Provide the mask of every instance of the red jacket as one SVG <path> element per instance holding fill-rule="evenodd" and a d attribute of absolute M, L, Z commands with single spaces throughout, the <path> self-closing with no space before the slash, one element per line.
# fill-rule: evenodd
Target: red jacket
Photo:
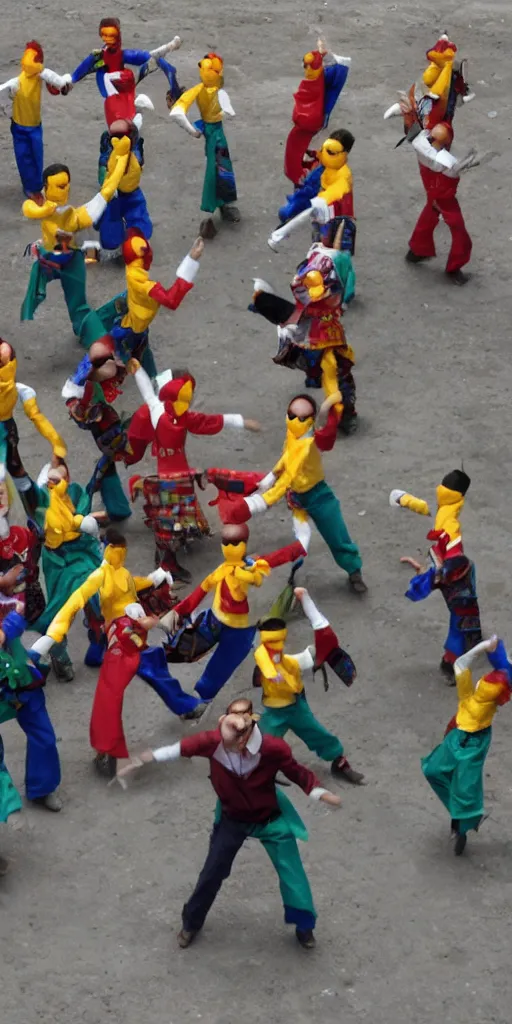
<path fill-rule="evenodd" d="M 160 418 L 155 429 L 152 425 L 148 405 L 139 408 L 131 419 L 128 435 L 128 439 L 132 454 L 128 454 L 125 459 L 128 466 L 142 460 L 148 444 L 152 443 L 152 454 L 157 460 L 157 472 L 159 476 L 165 477 L 167 473 L 177 473 L 186 472 L 190 469 L 185 451 L 185 445 L 188 432 L 198 435 L 213 435 L 219 433 L 224 428 L 224 418 L 222 414 L 205 414 L 189 411 L 177 418 L 165 412 Z"/>
<path fill-rule="evenodd" d="M 290 747 L 283 739 L 263 734 L 259 763 L 248 776 L 241 777 L 231 772 L 212 756 L 222 742 L 220 730 L 203 732 L 183 738 L 180 743 L 181 757 L 201 756 L 210 760 L 210 779 L 225 814 L 231 818 L 256 824 L 264 823 L 280 812 L 275 789 L 275 775 L 280 771 L 307 794 L 321 785 L 314 773 L 294 759 Z"/>

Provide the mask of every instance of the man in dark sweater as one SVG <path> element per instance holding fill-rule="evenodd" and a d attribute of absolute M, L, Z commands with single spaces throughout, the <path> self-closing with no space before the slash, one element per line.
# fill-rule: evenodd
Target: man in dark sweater
<path fill-rule="evenodd" d="M 234 859 L 248 837 L 260 839 L 278 874 L 286 922 L 295 925 L 298 942 L 306 949 L 313 948 L 316 916 L 309 884 L 297 846 L 297 838 L 307 839 L 307 830 L 284 793 L 276 792 L 275 775 L 280 771 L 312 798 L 339 807 L 340 798 L 323 788 L 314 773 L 296 761 L 287 743 L 280 738 L 260 734 L 250 700 L 234 700 L 219 721 L 219 728 L 187 737 L 173 745 L 143 752 L 117 772 L 120 780 L 136 768 L 149 761 L 164 761 L 197 756 L 208 758 L 210 762 L 210 778 L 219 802 L 207 857 L 193 893 L 183 908 L 183 926 L 178 936 L 179 946 L 186 948 L 200 930 L 224 880 L 229 876 Z"/>

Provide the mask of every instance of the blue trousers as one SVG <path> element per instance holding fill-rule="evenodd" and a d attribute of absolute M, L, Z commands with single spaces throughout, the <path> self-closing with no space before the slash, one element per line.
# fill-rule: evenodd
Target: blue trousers
<path fill-rule="evenodd" d="M 140 361 L 142 366 L 152 379 L 157 375 L 157 370 L 154 358 L 149 342 L 147 332 L 141 334 L 137 334 L 130 329 L 119 324 L 115 324 L 110 330 L 110 334 L 113 339 L 115 344 L 116 352 L 125 363 L 144 341 L 147 342 Z"/>
<path fill-rule="evenodd" d="M 17 693 L 18 700 L 23 704 L 16 717 L 27 738 L 25 782 L 27 798 L 31 800 L 48 795 L 56 790 L 60 783 L 61 777 L 59 756 L 57 750 L 55 733 L 46 706 L 43 688 Z"/>
<path fill-rule="evenodd" d="M 98 224 L 101 247 L 107 250 L 113 250 L 119 248 L 125 239 L 126 230 L 133 227 L 141 231 L 147 240 L 151 238 L 153 230 L 153 225 L 148 213 L 146 200 L 141 187 L 130 193 L 124 193 L 120 191 L 109 203 Z"/>
<path fill-rule="evenodd" d="M 186 693 L 177 679 L 170 675 L 163 647 L 151 647 L 141 652 L 137 675 L 153 689 L 172 712 L 177 715 L 185 714 L 194 710 L 202 701 L 192 695 Z"/>
<path fill-rule="evenodd" d="M 11 131 L 15 158 L 23 189 L 27 195 L 41 191 L 43 186 L 43 138 L 42 125 L 30 127 L 22 126 L 11 120 Z"/>
<path fill-rule="evenodd" d="M 209 660 L 203 673 L 195 686 L 195 690 L 203 700 L 212 700 L 248 655 L 253 645 L 256 627 L 238 628 L 222 625 L 219 639 L 214 653 Z"/>

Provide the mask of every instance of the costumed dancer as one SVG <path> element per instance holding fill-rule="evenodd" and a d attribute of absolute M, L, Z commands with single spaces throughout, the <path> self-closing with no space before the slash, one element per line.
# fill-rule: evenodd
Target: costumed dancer
<path fill-rule="evenodd" d="M 298 188 L 307 169 L 303 161 L 313 137 L 328 125 L 330 115 L 339 97 L 348 75 L 351 58 L 343 57 L 328 52 L 323 42 L 319 40 L 317 44 L 317 50 L 309 52 L 303 57 L 304 76 L 294 96 L 294 106 L 292 114 L 293 126 L 288 136 L 285 149 L 284 166 L 285 176 Z"/>
<path fill-rule="evenodd" d="M 26 44 L 21 61 L 21 74 L 0 85 L 0 93 L 7 91 L 12 101 L 11 131 L 15 158 L 24 193 L 29 198 L 40 198 L 43 185 L 43 135 L 41 107 L 43 81 L 48 91 L 55 95 L 71 83 L 71 76 L 67 74 L 62 76 L 44 66 L 44 54 L 40 44 L 33 40 Z"/>
<path fill-rule="evenodd" d="M 54 458 L 66 458 L 67 451 L 65 443 L 48 419 L 40 412 L 35 389 L 16 381 L 17 361 L 14 347 L 0 338 L 0 480 L 4 479 L 7 470 L 11 477 L 17 490 L 21 493 L 30 486 L 30 480 L 23 465 L 18 449 L 19 438 L 18 429 L 13 416 L 19 398 L 21 398 L 24 413 L 44 439 L 50 443 Z"/>
<path fill-rule="evenodd" d="M 432 565 L 427 570 L 414 559 L 403 557 L 401 561 L 412 565 L 418 573 L 412 578 L 406 596 L 413 601 L 423 600 L 435 589 L 441 592 L 450 614 L 449 630 L 440 667 L 453 686 L 453 667 L 457 658 L 465 653 L 481 640 L 480 614 L 476 590 L 476 579 L 475 566 L 464 553 L 460 522 L 460 516 L 470 484 L 470 477 L 461 470 L 455 470 L 445 475 L 436 490 L 437 506 L 434 528 L 428 532 L 427 539 L 434 542 L 429 552 Z M 430 515 L 428 504 L 424 500 L 400 490 L 392 490 L 389 503 L 394 507 L 399 506 L 423 515 Z"/>
<path fill-rule="evenodd" d="M 41 205 L 28 198 L 22 206 L 23 215 L 31 220 L 41 221 L 42 238 L 30 248 L 35 261 L 31 271 L 28 288 L 21 309 L 21 320 L 32 320 L 39 305 L 45 300 L 48 281 L 60 280 L 74 334 L 86 349 L 106 333 L 99 315 L 89 307 L 86 296 L 86 266 L 84 252 L 74 245 L 74 234 L 98 223 L 108 203 L 113 197 L 126 169 L 130 148 L 130 139 L 113 139 L 116 160 L 114 170 L 106 179 L 100 191 L 85 205 L 74 207 L 68 204 L 71 178 L 69 168 L 63 164 L 54 164 L 47 167 L 43 174 L 44 201 Z"/>
<path fill-rule="evenodd" d="M 307 840 L 308 835 L 303 822 L 286 796 L 276 789 L 276 774 L 281 772 L 313 799 L 335 807 L 341 804 L 340 798 L 322 787 L 318 779 L 309 769 L 295 761 L 289 746 L 283 739 L 260 733 L 251 703 L 246 701 L 243 714 L 233 713 L 231 705 L 220 719 L 218 729 L 185 738 L 173 745 L 143 752 L 117 773 L 121 782 L 125 784 L 124 777 L 145 763 L 177 760 L 182 757 L 205 757 L 210 763 L 209 777 L 218 799 L 216 815 L 207 857 L 193 893 L 184 905 L 178 941 L 181 948 L 187 948 L 201 929 L 223 882 L 229 877 L 234 860 L 247 838 L 258 838 L 267 852 L 278 875 L 284 910 L 285 923 L 295 925 L 297 941 L 306 949 L 314 948 L 316 915 L 310 887 L 297 846 L 297 839 Z"/>
<path fill-rule="evenodd" d="M 456 660 L 454 668 L 459 702 L 456 714 L 449 723 L 442 743 L 422 760 L 422 770 L 426 779 L 449 813 L 451 820 L 451 834 L 454 841 L 454 854 L 459 857 L 465 850 L 468 830 L 478 830 L 484 819 L 483 769 L 492 738 L 492 721 L 499 707 L 509 702 L 511 695 L 511 666 L 502 641 L 495 636 L 488 640 L 483 640 Z M 492 669 L 479 678 L 475 686 L 472 674 L 472 666 L 477 656 L 485 651 Z"/>
<path fill-rule="evenodd" d="M 208 53 L 199 63 L 200 83 L 182 93 L 177 102 L 173 102 L 168 94 L 169 116 L 194 137 L 199 139 L 204 135 L 206 164 L 201 205 L 201 210 L 211 215 L 201 222 L 200 233 L 203 238 L 212 239 L 217 232 L 212 215 L 218 209 L 223 220 L 237 223 L 240 219 L 239 209 L 235 206 L 237 196 L 235 177 L 223 125 L 224 114 L 233 117 L 235 113 L 228 95 L 224 88 L 224 61 L 218 54 Z M 195 101 L 202 119 L 192 124 L 186 115 Z"/>
<path fill-rule="evenodd" d="M 456 58 L 457 48 L 444 32 L 435 44 L 426 54 L 429 64 L 423 73 L 420 85 L 413 84 L 407 93 L 399 92 L 400 100 L 387 109 L 384 115 L 384 120 L 396 116 L 404 116 L 404 131 L 414 136 L 421 129 L 431 130 L 441 122 L 452 124 L 457 107 L 472 100 L 475 96 L 465 78 L 466 60 Z"/>
<path fill-rule="evenodd" d="M 25 781 L 27 799 L 43 806 L 50 811 L 59 812 L 62 808 L 62 802 L 56 791 L 60 783 L 61 775 L 55 733 L 46 707 L 44 687 L 48 670 L 38 666 L 38 656 L 26 651 L 20 639 L 28 624 L 22 614 L 23 604 L 18 604 L 16 611 L 10 611 L 0 625 L 0 722 L 16 718 L 27 739 Z"/>
<path fill-rule="evenodd" d="M 117 759 L 126 759 L 129 755 L 123 728 L 122 715 L 124 692 L 136 674 L 153 689 L 173 713 L 188 718 L 200 717 L 195 713 L 202 701 L 183 692 L 178 680 L 169 675 L 163 646 L 148 647 L 147 640 L 149 630 L 159 624 L 158 616 L 146 613 L 141 601 L 144 595 L 165 584 L 167 608 L 173 603 L 169 588 L 172 578 L 160 568 L 144 577 L 134 576 L 125 568 L 126 539 L 111 526 L 106 533 L 106 544 L 103 562 L 69 597 L 48 627 L 46 634 L 33 645 L 33 649 L 44 656 L 56 643 L 62 643 L 75 617 L 98 594 L 107 636 L 107 647 L 98 678 L 90 723 L 90 744 L 96 752 L 95 764 L 99 773 L 111 777 L 115 774 Z"/>
<path fill-rule="evenodd" d="M 342 226 L 340 248 L 354 256 L 356 229 L 354 213 L 352 173 L 347 161 L 355 141 L 353 134 L 344 128 L 331 133 L 317 154 L 318 165 L 306 178 L 302 186 L 289 196 L 286 203 L 278 212 L 282 225 L 269 236 L 268 243 L 276 252 L 280 243 L 305 221 L 311 220 L 313 227 L 313 242 L 319 241 L 331 248 L 341 224 Z M 355 292 L 355 275 L 352 268 L 353 279 L 351 293 L 344 301 L 349 302 Z"/>
<path fill-rule="evenodd" d="M 46 602 L 39 578 L 39 561 L 41 553 L 42 540 L 37 525 L 32 521 L 26 526 L 15 525 L 11 526 L 9 522 L 9 512 L 15 493 L 10 477 L 0 480 L 0 625 L 9 612 L 20 610 L 29 628 L 44 610 Z"/>
<path fill-rule="evenodd" d="M 98 522 L 104 513 L 91 513 L 91 496 L 77 482 L 71 482 L 67 465 L 62 461 L 58 466 L 44 466 L 37 482 L 30 480 L 30 487 L 20 493 L 26 511 L 37 523 L 44 537 L 41 560 L 47 596 L 47 606 L 29 628 L 44 635 L 49 624 L 64 603 L 74 591 L 101 563 Z M 88 631 L 89 644 L 84 660 L 87 666 L 96 667 L 101 663 L 105 646 L 103 623 L 98 602 L 91 600 L 84 609 L 84 623 Z M 51 664 L 57 678 L 67 682 L 74 678 L 74 671 L 66 643 L 62 642 L 51 651 Z"/>
<path fill-rule="evenodd" d="M 72 376 L 66 380 L 61 393 L 71 418 L 79 428 L 90 432 L 101 454 L 87 488 L 90 495 L 99 490 L 108 517 L 111 522 L 121 521 L 131 516 L 131 509 L 118 474 L 116 462 L 123 459 L 126 447 L 129 418 L 119 414 L 113 404 L 122 393 L 121 386 L 126 375 L 126 369 L 114 356 L 109 338 L 93 343 Z"/>
<path fill-rule="evenodd" d="M 362 560 L 357 546 L 351 539 L 343 517 L 339 500 L 325 481 L 321 452 L 331 450 L 335 442 L 337 419 L 333 408 L 329 408 L 326 424 L 314 426 L 318 406 L 308 395 L 298 395 L 289 403 L 286 420 L 287 431 L 282 455 L 272 470 L 261 482 L 256 493 L 232 503 L 230 515 L 233 522 L 247 522 L 252 516 L 266 511 L 285 497 L 293 513 L 294 531 L 306 550 L 309 543 L 310 531 L 308 519 L 312 519 L 339 567 L 347 572 L 351 589 L 358 594 L 366 593 L 367 587 L 362 577 Z M 328 400 L 319 412 L 323 413 L 328 404 Z"/>
<path fill-rule="evenodd" d="M 132 228 L 127 233 L 127 237 L 122 247 L 126 279 L 126 312 L 120 316 L 116 314 L 118 300 L 113 300 L 98 310 L 98 314 L 111 338 L 115 355 L 126 364 L 133 355 L 140 362 L 151 378 L 155 378 L 157 373 L 155 362 L 149 343 L 149 327 L 162 306 L 168 309 L 176 310 L 192 287 L 199 268 L 199 261 L 204 249 L 204 241 L 198 237 L 187 256 L 181 261 L 176 273 L 176 279 L 168 289 L 159 282 L 152 280 L 149 273 L 153 259 L 153 252 L 150 244 L 141 233 Z"/>
<path fill-rule="evenodd" d="M 203 580 L 188 597 L 178 603 L 161 621 L 161 625 L 171 633 L 175 633 L 180 625 L 185 625 L 209 592 L 214 592 L 212 608 L 208 616 L 208 628 L 211 635 L 211 647 L 215 645 L 215 651 L 195 686 L 195 691 L 204 702 L 212 700 L 246 658 L 252 647 L 257 627 L 249 623 L 250 611 L 248 598 L 250 586 L 260 587 L 273 568 L 303 557 L 306 552 L 306 542 L 298 541 L 286 547 L 261 556 L 247 556 L 248 527 L 245 523 L 240 525 L 229 524 L 223 525 L 221 536 L 223 563 Z"/>
<path fill-rule="evenodd" d="M 128 447 L 124 457 L 125 464 L 132 465 L 142 460 L 149 444 L 157 461 L 157 475 L 131 477 L 130 489 L 134 499 L 141 490 L 145 500 L 144 511 L 146 525 L 154 532 L 156 548 L 156 562 L 178 579 L 191 582 L 191 573 L 178 564 L 176 551 L 193 539 L 210 533 L 209 525 L 197 498 L 195 487 L 198 471 L 190 467 L 185 450 L 187 434 L 204 435 L 218 434 L 226 427 L 256 431 L 260 429 L 260 424 L 239 414 L 210 415 L 191 411 L 196 383 L 192 374 L 184 373 L 173 379 L 169 379 L 169 371 L 161 375 L 162 382 L 157 395 L 145 370 L 134 359 L 129 365 L 144 403 L 132 417 L 128 432 Z"/>
<path fill-rule="evenodd" d="M 357 429 L 356 388 L 353 370 L 355 359 L 352 347 L 348 344 L 342 320 L 344 299 L 353 295 L 354 276 L 349 252 L 340 251 L 340 225 L 331 250 L 320 243 L 315 243 L 299 266 L 290 287 L 296 303 L 276 297 L 270 285 L 259 279 L 255 280 L 255 290 L 249 309 L 262 315 L 277 326 L 278 350 L 272 361 L 279 365 L 306 372 L 305 386 L 323 389 L 325 396 L 333 406 L 338 426 L 342 433 L 349 436 Z"/>
<path fill-rule="evenodd" d="M 113 147 L 113 138 L 130 137 L 130 154 L 124 175 L 119 183 L 116 195 L 108 204 L 98 226 L 101 247 L 104 252 L 118 253 L 129 229 L 137 229 L 147 240 L 151 238 L 153 231 L 153 225 L 147 209 L 146 199 L 140 185 L 144 159 L 143 139 L 133 121 L 125 120 L 115 120 L 102 136 L 100 147 L 99 182 L 101 188 L 106 177 L 112 173 L 115 167 L 116 153 Z"/>
<path fill-rule="evenodd" d="M 289 730 L 297 736 L 323 760 L 331 762 L 331 772 L 333 776 L 354 784 L 363 783 L 364 775 L 352 768 L 344 752 L 343 744 L 317 720 L 308 703 L 304 687 L 303 673 L 309 670 L 317 671 L 327 663 L 347 685 L 351 685 L 356 675 L 355 667 L 347 653 L 340 648 L 338 640 L 327 619 L 320 612 L 305 588 L 298 587 L 293 590 L 314 632 L 315 645 L 295 655 L 284 653 L 288 630 L 284 619 L 271 617 L 263 620 L 258 624 L 261 642 L 254 653 L 257 668 L 252 683 L 262 687 L 264 712 L 260 722 L 261 732 L 284 738 Z M 232 706 L 234 711 L 240 712 L 241 701 L 235 701 Z"/>

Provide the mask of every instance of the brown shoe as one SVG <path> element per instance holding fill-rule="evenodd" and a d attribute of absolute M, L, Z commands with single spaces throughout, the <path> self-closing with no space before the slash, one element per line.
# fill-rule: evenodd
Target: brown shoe
<path fill-rule="evenodd" d="M 214 223 L 213 218 L 209 217 L 204 219 L 200 224 L 199 231 L 200 236 L 205 240 L 211 240 L 215 237 L 217 233 L 217 229 Z"/>
<path fill-rule="evenodd" d="M 358 570 L 349 574 L 349 583 L 351 588 L 353 592 L 361 595 L 367 593 L 368 588 L 363 579 L 362 575 L 361 570 Z"/>
<path fill-rule="evenodd" d="M 355 785 L 361 785 L 364 779 L 364 774 L 353 769 L 344 755 L 333 760 L 331 767 L 331 774 L 336 778 L 344 780 L 349 783 Z"/>
<path fill-rule="evenodd" d="M 220 208 L 220 213 L 221 217 L 225 222 L 232 223 L 236 223 L 240 222 L 241 218 L 240 211 L 236 206 L 232 205 L 225 205 Z"/>
<path fill-rule="evenodd" d="M 208 706 L 207 702 L 199 704 L 192 710 L 179 716 L 181 721 L 188 721 L 192 720 L 197 721 L 203 716 Z"/>
<path fill-rule="evenodd" d="M 187 948 L 191 944 L 198 933 L 195 931 L 187 931 L 186 929 L 182 928 L 177 936 L 178 945 L 183 949 Z"/>

